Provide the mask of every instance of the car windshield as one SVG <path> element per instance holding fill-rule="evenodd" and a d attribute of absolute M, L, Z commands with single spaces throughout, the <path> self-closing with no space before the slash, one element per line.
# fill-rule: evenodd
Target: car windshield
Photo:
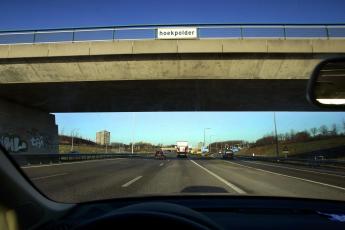
<path fill-rule="evenodd" d="M 29 182 L 45 196 L 55 201 L 73 203 L 128 197 L 173 196 L 252 196 L 309 198 L 345 201 L 345 110 L 320 104 L 341 104 L 344 100 L 343 96 L 344 62 L 340 60 L 345 54 L 345 1 L 303 1 L 299 0 L 279 1 L 230 0 L 118 1 L 13 1 L 1 1 L 0 28 L 0 153 L 7 155 Z M 322 69 L 319 64 L 330 59 L 339 62 L 324 64 Z"/>
<path fill-rule="evenodd" d="M 50 114 L 50 126 L 55 128 L 44 129 L 20 124 L 14 132 L 1 133 L 0 142 L 17 162 L 36 187 L 51 199 L 63 202 L 81 202 L 111 198 L 156 195 L 244 195 L 281 196 L 345 200 L 345 170 L 345 113 L 340 112 L 137 112 L 127 113 L 60 113 Z"/>

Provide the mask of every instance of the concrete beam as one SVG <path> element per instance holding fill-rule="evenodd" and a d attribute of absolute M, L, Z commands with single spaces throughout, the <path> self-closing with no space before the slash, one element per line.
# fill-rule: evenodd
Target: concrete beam
<path fill-rule="evenodd" d="M 204 39 L 206 40 L 179 40 L 178 43 L 178 53 L 221 53 L 223 52 L 222 47 L 222 40 L 208 40 Z"/>
<path fill-rule="evenodd" d="M 119 55 L 126 54 L 130 55 L 143 54 L 150 54 L 203 53 L 301 53 L 305 54 L 322 53 L 345 53 L 345 39 L 330 40 L 304 39 L 290 39 L 286 40 L 274 39 L 249 39 L 245 40 L 231 39 L 202 39 L 198 40 L 140 40 L 100 41 L 67 43 L 35 44 L 0 45 L 0 58 L 46 57 L 82 56 L 105 55 Z"/>
<path fill-rule="evenodd" d="M 111 55 L 128 54 L 132 54 L 132 41 L 114 41 L 108 42 L 100 41 L 98 42 L 90 42 L 90 55 Z"/>
<path fill-rule="evenodd" d="M 226 53 L 267 53 L 267 40 L 258 39 L 248 40 L 232 40 L 226 39 L 228 40 L 223 40 L 223 52 Z"/>
<path fill-rule="evenodd" d="M 49 44 L 49 52 L 48 56 L 50 57 L 63 56 L 89 56 L 90 54 L 90 43 L 88 42 L 78 42 L 76 43 L 61 43 Z"/>
<path fill-rule="evenodd" d="M 10 58 L 27 57 L 45 57 L 49 56 L 49 44 L 41 44 L 27 45 L 23 44 L 25 45 L 10 45 L 9 48 L 9 53 L 8 57 Z"/>
<path fill-rule="evenodd" d="M 268 40 L 267 43 L 267 52 L 270 53 L 313 53 L 313 50 L 312 45 L 310 40 Z"/>
<path fill-rule="evenodd" d="M 331 40 L 314 40 L 310 42 L 312 42 L 313 50 L 314 53 L 345 53 L 345 40 L 341 39 L 333 39 Z"/>
<path fill-rule="evenodd" d="M 171 40 L 141 40 L 143 41 L 137 40 L 139 41 L 133 41 L 133 54 L 153 54 L 162 53 L 160 54 L 169 53 L 177 53 L 178 49 L 178 46 L 177 41 Z"/>
<path fill-rule="evenodd" d="M 8 58 L 9 52 L 9 46 L 7 45 L 0 45 L 0 58 Z"/>
<path fill-rule="evenodd" d="M 311 73 L 315 66 L 321 61 L 326 58 L 340 56 L 336 54 L 253 54 L 249 53 L 245 54 L 239 53 L 216 54 L 206 53 L 200 54 L 164 54 L 158 55 L 154 54 L 128 55 L 97 55 L 85 57 L 38 58 L 32 59 L 28 58 L 18 59 L 0 59 L 0 83 L 22 83 L 45 82 L 101 81 L 128 80 L 149 80 L 172 79 L 309 79 Z"/>
<path fill-rule="evenodd" d="M 69 43 L 6 45 L 0 46 L 0 83 L 54 82 L 124 80 L 192 79 L 308 79 L 314 67 L 325 58 L 342 56 L 345 51 L 345 40 L 313 40 L 309 39 L 291 40 L 256 39 L 249 40 L 211 39 L 203 40 L 164 40 L 85 42 Z"/>

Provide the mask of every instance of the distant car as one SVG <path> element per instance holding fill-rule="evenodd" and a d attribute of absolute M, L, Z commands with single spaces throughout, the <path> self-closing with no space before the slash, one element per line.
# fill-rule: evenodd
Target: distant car
<path fill-rule="evenodd" d="M 232 149 L 232 150 L 234 153 L 239 151 L 240 149 L 236 147 L 235 147 L 233 148 Z"/>
<path fill-rule="evenodd" d="M 155 155 L 155 159 L 164 160 L 166 159 L 166 157 L 163 152 L 164 151 L 159 150 L 157 151 L 156 151 Z"/>
<path fill-rule="evenodd" d="M 80 152 L 76 151 L 70 151 L 69 154 L 80 154 Z"/>
<path fill-rule="evenodd" d="M 209 149 L 206 147 L 202 147 L 201 150 L 201 155 L 203 156 L 207 156 L 209 153 Z"/>
<path fill-rule="evenodd" d="M 231 150 L 226 150 L 223 154 L 223 159 L 234 159 L 234 152 Z"/>
<path fill-rule="evenodd" d="M 322 160 L 320 161 L 325 160 L 325 157 L 321 155 L 318 155 L 314 157 L 315 162 L 316 161 L 319 161 Z"/>

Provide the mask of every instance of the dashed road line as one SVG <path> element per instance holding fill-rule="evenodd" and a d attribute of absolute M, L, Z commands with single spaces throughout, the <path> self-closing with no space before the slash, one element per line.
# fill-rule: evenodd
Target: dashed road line
<path fill-rule="evenodd" d="M 121 187 L 127 187 L 131 185 L 133 183 L 137 181 L 143 177 L 141 176 L 139 176 L 135 178 L 122 185 Z"/>
<path fill-rule="evenodd" d="M 46 176 L 39 177 L 29 178 L 32 180 L 38 180 L 54 177 L 63 176 L 69 174 L 67 173 L 59 173 L 61 174 L 57 174 Z"/>

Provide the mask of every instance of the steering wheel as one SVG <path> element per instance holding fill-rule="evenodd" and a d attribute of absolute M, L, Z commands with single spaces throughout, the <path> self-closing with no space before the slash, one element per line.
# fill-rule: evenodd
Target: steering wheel
<path fill-rule="evenodd" d="M 161 202 L 147 202 L 145 203 L 136 204 L 121 208 L 99 217 L 94 218 L 81 223 L 74 228 L 74 230 L 78 230 L 115 229 L 158 229 L 163 230 L 169 229 L 180 230 L 184 229 L 205 230 L 209 229 L 212 230 L 221 229 L 207 217 L 193 210 L 180 205 Z"/>

